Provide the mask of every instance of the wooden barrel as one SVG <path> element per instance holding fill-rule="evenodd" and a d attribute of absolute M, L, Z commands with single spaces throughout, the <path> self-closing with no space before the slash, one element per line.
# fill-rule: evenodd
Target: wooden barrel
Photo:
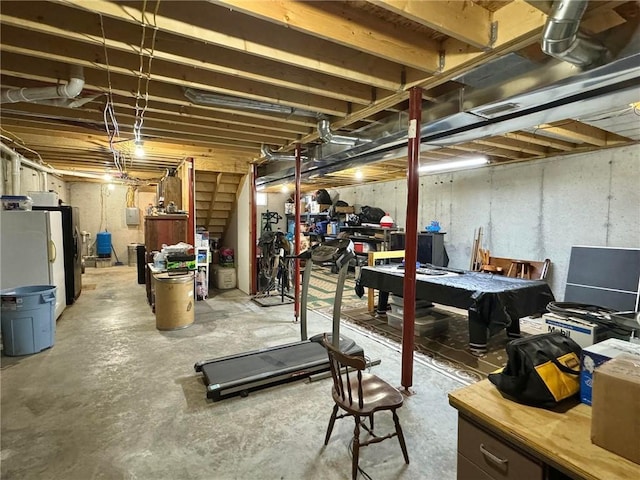
<path fill-rule="evenodd" d="M 154 274 L 155 286 L 155 302 L 156 328 L 160 330 L 172 330 L 185 328 L 193 324 L 195 317 L 194 286 L 194 275 L 192 271 L 187 274 L 181 275 L 170 275 L 167 273 Z"/>

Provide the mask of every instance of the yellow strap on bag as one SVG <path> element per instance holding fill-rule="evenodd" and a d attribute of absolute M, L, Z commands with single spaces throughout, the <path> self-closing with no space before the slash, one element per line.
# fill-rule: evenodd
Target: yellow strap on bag
<path fill-rule="evenodd" d="M 579 376 L 573 373 L 568 373 L 560 369 L 556 363 L 551 360 L 535 367 L 536 371 L 557 402 L 569 397 L 578 393 L 580 384 L 579 380 Z M 574 371 L 579 369 L 580 360 L 574 352 L 570 352 L 556 359 L 557 362 Z"/>

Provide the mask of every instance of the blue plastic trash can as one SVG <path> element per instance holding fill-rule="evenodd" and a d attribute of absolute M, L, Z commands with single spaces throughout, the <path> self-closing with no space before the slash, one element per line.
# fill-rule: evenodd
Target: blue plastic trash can
<path fill-rule="evenodd" d="M 26 286 L 0 290 L 1 304 L 1 330 L 3 342 L 3 350 L 5 355 L 14 356 L 33 354 L 53 346 L 55 337 L 55 321 L 56 287 L 49 285 L 38 285 L 36 286 Z"/>

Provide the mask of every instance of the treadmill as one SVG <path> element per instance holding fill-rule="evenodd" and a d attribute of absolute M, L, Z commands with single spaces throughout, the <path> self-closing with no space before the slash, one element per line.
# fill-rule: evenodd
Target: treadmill
<path fill-rule="evenodd" d="M 218 401 L 237 395 L 245 397 L 252 391 L 275 385 L 304 379 L 330 369 L 327 352 L 322 343 L 323 333 L 307 339 L 307 300 L 312 264 L 336 264 L 339 269 L 333 312 L 333 322 L 331 338 L 332 344 L 347 354 L 364 356 L 363 350 L 352 340 L 340 335 L 340 312 L 345 280 L 350 260 L 355 258 L 355 254 L 347 248 L 349 240 L 339 239 L 321 245 L 300 255 L 299 258 L 307 260 L 303 274 L 301 297 L 301 341 L 198 362 L 194 366 L 195 372 L 202 372 L 206 390 L 206 397 L 214 401 Z"/>

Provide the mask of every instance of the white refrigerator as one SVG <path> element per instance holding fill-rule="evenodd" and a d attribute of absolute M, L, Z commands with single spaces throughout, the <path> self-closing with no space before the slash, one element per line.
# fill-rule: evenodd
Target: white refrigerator
<path fill-rule="evenodd" d="M 55 315 L 57 319 L 62 313 L 66 304 L 62 218 L 61 211 L 0 211 L 0 288 L 5 289 L 33 285 L 53 285 L 57 286 Z"/>

